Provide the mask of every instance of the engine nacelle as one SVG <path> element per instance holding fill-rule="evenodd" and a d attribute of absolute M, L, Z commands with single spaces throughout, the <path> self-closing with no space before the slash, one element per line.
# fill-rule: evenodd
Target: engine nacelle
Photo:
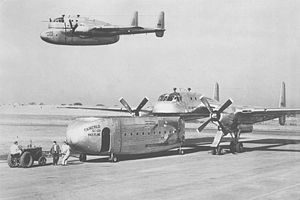
<path fill-rule="evenodd" d="M 242 133 L 251 133 L 253 130 L 253 125 L 249 124 L 239 124 L 241 125 L 237 125 L 239 126 L 237 127 L 241 134 Z"/>

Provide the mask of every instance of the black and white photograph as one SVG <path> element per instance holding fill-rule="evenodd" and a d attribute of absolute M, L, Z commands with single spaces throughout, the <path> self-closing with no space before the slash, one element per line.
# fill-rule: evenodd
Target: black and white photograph
<path fill-rule="evenodd" d="M 296 0 L 159 0 L 85 0 L 0 0 L 0 200 L 58 199 L 75 200 L 85 199 L 122 200 L 238 200 L 242 199 L 253 200 L 300 200 L 300 1 Z"/>

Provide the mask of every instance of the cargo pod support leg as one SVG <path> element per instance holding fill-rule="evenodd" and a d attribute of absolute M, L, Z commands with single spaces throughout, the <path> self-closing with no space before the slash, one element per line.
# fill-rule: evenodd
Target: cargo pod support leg
<path fill-rule="evenodd" d="M 116 155 L 117 154 L 111 153 L 110 154 L 109 160 L 114 163 L 119 161 L 118 160 L 118 159 Z"/>

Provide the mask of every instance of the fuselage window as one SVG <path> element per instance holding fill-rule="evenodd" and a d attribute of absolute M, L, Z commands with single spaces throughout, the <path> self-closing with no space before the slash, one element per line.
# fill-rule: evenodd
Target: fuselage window
<path fill-rule="evenodd" d="M 135 134 L 138 135 L 138 133 Z"/>
<path fill-rule="evenodd" d="M 132 136 L 132 133 L 129 134 Z"/>
<path fill-rule="evenodd" d="M 142 135 L 144 135 L 144 132 L 142 132 Z"/>
<path fill-rule="evenodd" d="M 124 133 L 124 136 L 126 136 L 126 133 Z"/>
<path fill-rule="evenodd" d="M 190 97 L 191 100 L 194 100 L 192 99 L 194 98 Z"/>
<path fill-rule="evenodd" d="M 197 97 L 195 97 L 195 100 L 197 100 Z"/>

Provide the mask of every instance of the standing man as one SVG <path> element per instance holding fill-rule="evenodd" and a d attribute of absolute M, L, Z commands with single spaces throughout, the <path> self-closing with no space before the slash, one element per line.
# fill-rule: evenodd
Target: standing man
<path fill-rule="evenodd" d="M 53 144 L 50 150 L 51 155 L 52 153 L 53 159 L 53 165 L 57 165 L 59 159 L 60 149 L 59 145 L 55 142 L 57 141 L 53 141 Z"/>
<path fill-rule="evenodd" d="M 67 165 L 67 161 L 70 156 L 70 147 L 67 142 L 68 141 L 64 141 L 64 144 L 62 146 L 62 152 L 63 156 L 62 161 L 62 165 L 65 166 Z"/>
<path fill-rule="evenodd" d="M 22 152 L 19 146 L 18 145 L 18 141 L 15 141 L 11 147 L 10 148 L 10 153 L 12 157 L 21 157 L 19 156 L 23 153 Z"/>

